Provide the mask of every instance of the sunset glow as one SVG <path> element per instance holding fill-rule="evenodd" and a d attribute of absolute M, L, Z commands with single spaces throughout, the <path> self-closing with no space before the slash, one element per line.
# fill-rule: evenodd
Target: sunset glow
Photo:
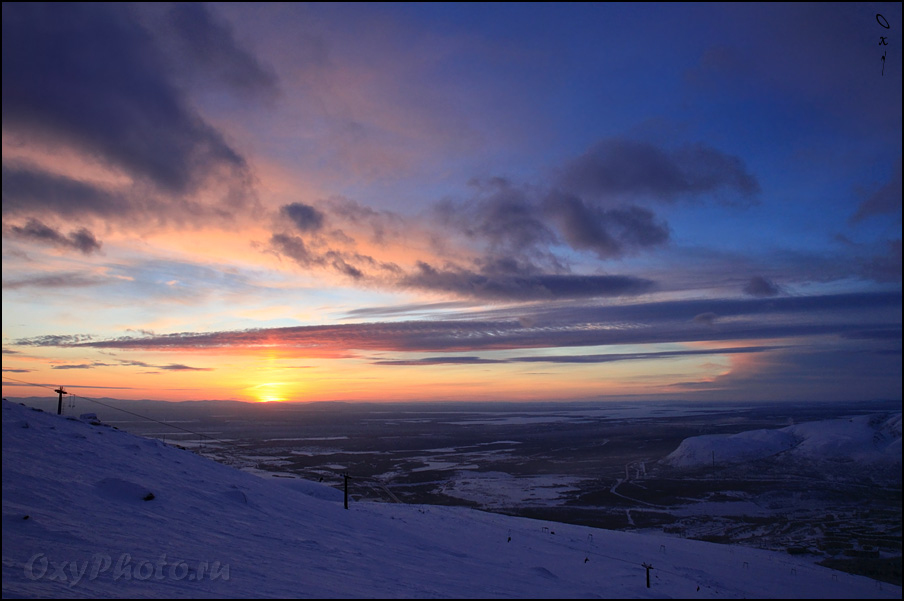
<path fill-rule="evenodd" d="M 165 4 L 3 4 L 3 396 L 51 396 L 58 385 L 85 396 L 129 399 L 279 401 L 667 399 L 705 400 L 901 399 L 902 40 L 900 3 L 852 4 Z M 890 40 L 883 73 L 878 30 Z M 877 11 L 892 25 L 887 32 L 875 24 Z"/>

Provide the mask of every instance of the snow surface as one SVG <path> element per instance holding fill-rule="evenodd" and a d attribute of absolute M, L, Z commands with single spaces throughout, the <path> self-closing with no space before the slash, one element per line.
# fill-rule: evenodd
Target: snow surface
<path fill-rule="evenodd" d="M 901 465 L 902 460 L 901 425 L 901 412 L 890 416 L 862 415 L 850 418 L 809 422 L 774 430 L 753 430 L 731 435 L 705 435 L 685 439 L 678 448 L 664 459 L 663 463 L 677 467 L 698 467 L 719 464 L 731 464 L 766 458 L 785 453 L 796 459 L 874 464 Z"/>
<path fill-rule="evenodd" d="M 3 597 L 35 598 L 146 598 L 150 597 L 437 598 L 901 598 L 901 587 L 820 567 L 804 558 L 775 552 L 668 537 L 621 532 L 503 516 L 465 508 L 353 502 L 344 510 L 342 492 L 317 483 L 286 477 L 263 477 L 235 469 L 156 440 L 137 437 L 108 426 L 50 414 L 5 401 L 2 406 Z M 644 564 L 651 565 L 649 589 Z"/>

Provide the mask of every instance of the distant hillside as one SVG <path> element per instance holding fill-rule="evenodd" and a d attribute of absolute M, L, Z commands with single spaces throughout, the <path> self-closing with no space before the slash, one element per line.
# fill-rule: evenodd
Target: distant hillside
<path fill-rule="evenodd" d="M 884 415 L 866 415 L 798 424 L 774 430 L 761 429 L 729 435 L 705 435 L 685 439 L 678 448 L 663 460 L 664 465 L 680 468 L 694 468 L 730 465 L 765 459 L 779 459 L 790 464 L 797 463 L 818 464 L 828 469 L 840 467 L 855 471 L 864 468 L 885 467 L 900 475 L 902 460 L 902 441 L 901 412 Z"/>

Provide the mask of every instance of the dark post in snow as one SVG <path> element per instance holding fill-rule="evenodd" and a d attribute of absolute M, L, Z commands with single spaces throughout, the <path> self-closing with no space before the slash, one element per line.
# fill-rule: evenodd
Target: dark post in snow
<path fill-rule="evenodd" d="M 61 385 L 57 390 L 53 391 L 59 393 L 58 408 L 57 414 L 61 416 L 62 408 L 62 402 L 63 394 L 68 394 L 63 388 Z"/>
<path fill-rule="evenodd" d="M 646 587 L 650 589 L 650 570 L 653 569 L 653 566 L 648 564 L 644 562 L 642 565 L 646 570 Z"/>
<path fill-rule="evenodd" d="M 347 511 L 348 507 L 348 483 L 349 477 L 348 473 L 344 473 L 344 507 Z"/>

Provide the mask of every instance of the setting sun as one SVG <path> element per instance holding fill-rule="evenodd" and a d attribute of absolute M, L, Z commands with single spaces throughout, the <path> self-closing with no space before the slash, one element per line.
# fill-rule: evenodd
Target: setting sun
<path fill-rule="evenodd" d="M 250 396 L 258 402 L 266 403 L 269 402 L 278 402 L 285 401 L 286 397 L 282 390 L 285 384 L 276 382 L 270 382 L 254 386 L 249 389 Z"/>

